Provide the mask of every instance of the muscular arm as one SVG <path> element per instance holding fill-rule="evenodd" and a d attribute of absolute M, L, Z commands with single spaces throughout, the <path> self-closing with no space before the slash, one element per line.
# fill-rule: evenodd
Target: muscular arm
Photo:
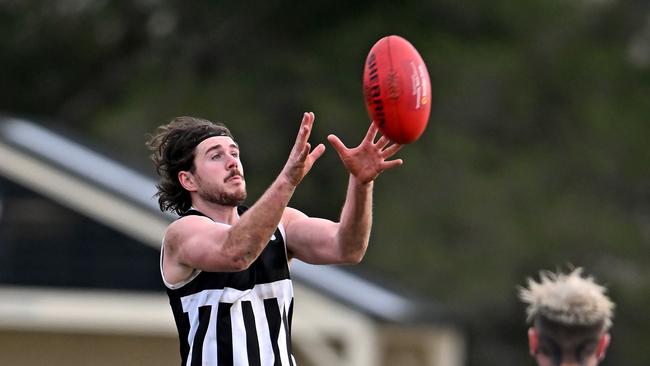
<path fill-rule="evenodd" d="M 325 219 L 308 217 L 299 211 L 287 208 L 287 222 L 285 226 L 287 237 L 287 245 L 291 256 L 311 264 L 354 264 L 360 262 L 364 255 L 368 244 L 372 220 L 372 182 L 365 184 L 359 184 L 354 177 L 350 176 L 346 198 L 339 221 L 335 222 Z"/>

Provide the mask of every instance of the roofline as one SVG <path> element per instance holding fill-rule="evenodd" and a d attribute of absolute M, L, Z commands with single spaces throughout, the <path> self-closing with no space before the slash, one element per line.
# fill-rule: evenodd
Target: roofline
<path fill-rule="evenodd" d="M 123 291 L 60 289 L 37 287 L 0 286 L 0 330 L 30 330 L 55 331 L 75 333 L 101 333 L 170 336 L 176 336 L 176 329 L 173 318 L 169 316 L 169 308 L 167 296 L 162 294 Z"/>
<path fill-rule="evenodd" d="M 105 191 L 96 186 L 83 181 L 77 176 L 54 167 L 33 156 L 13 148 L 0 140 L 0 173 L 15 182 L 42 194 L 51 199 L 92 218 L 128 235 L 141 242 L 159 248 L 161 244 L 161 236 L 170 221 L 161 215 L 156 216 L 138 206 L 135 206 L 119 195 Z"/>

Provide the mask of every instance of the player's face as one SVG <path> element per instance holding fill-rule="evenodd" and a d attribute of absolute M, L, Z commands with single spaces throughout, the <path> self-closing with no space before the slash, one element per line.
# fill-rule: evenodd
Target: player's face
<path fill-rule="evenodd" d="M 194 174 L 198 186 L 197 193 L 203 199 L 209 202 L 227 206 L 235 206 L 243 202 L 246 197 L 246 187 L 242 165 L 240 160 L 239 149 L 238 145 L 229 137 L 225 136 L 214 136 L 203 141 L 196 147 L 194 165 L 195 163 L 195 170 Z"/>

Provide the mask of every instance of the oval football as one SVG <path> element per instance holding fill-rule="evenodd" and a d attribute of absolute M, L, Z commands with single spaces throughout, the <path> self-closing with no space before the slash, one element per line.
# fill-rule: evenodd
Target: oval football
<path fill-rule="evenodd" d="M 381 133 L 395 142 L 402 144 L 412 143 L 420 138 L 427 125 L 430 113 L 431 101 L 431 87 L 428 71 L 422 58 L 413 45 L 405 39 L 396 35 L 391 35 L 381 39 L 374 44 L 367 56 L 364 69 L 363 83 L 365 103 L 370 117 L 378 127 Z"/>

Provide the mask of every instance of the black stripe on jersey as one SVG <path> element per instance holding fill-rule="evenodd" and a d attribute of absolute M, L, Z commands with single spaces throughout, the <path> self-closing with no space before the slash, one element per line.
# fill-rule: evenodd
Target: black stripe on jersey
<path fill-rule="evenodd" d="M 186 365 L 190 347 L 187 337 L 180 337 L 180 350 L 182 358 L 182 365 Z M 180 320 L 177 319 L 175 320 L 180 321 L 180 324 L 177 324 L 178 329 L 183 330 L 188 330 L 189 332 L 190 326 L 189 313 L 181 313 Z"/>
<path fill-rule="evenodd" d="M 249 366 L 261 366 L 259 345 L 254 313 L 252 307 L 252 303 L 249 301 L 242 301 L 241 305 L 246 334 L 246 341 L 248 360 Z"/>
<path fill-rule="evenodd" d="M 219 303 L 218 307 L 216 328 L 217 336 L 217 353 L 218 365 L 223 366 L 233 365 L 234 360 L 233 355 L 232 327 L 231 322 L 230 309 L 232 305 L 231 303 Z"/>
<path fill-rule="evenodd" d="M 292 326 L 293 310 L 294 302 L 293 297 L 290 303 L 288 318 L 289 328 L 287 329 L 293 329 L 291 328 Z"/>
<path fill-rule="evenodd" d="M 206 335 L 210 319 L 211 313 L 211 306 L 208 305 L 199 307 L 199 325 L 194 338 L 193 343 L 191 366 L 198 366 L 202 365 L 203 347 L 204 340 Z"/>
<path fill-rule="evenodd" d="M 269 299 L 265 299 L 264 304 L 271 341 L 272 346 L 275 358 L 274 366 L 282 366 L 278 344 L 279 334 L 280 329 L 281 325 L 281 319 L 280 312 L 277 300 L 278 299 L 273 298 Z"/>
<path fill-rule="evenodd" d="M 289 358 L 289 364 L 290 366 L 294 366 L 293 363 L 292 357 L 291 336 L 289 331 L 285 331 L 286 342 L 288 350 Z M 285 330 L 291 329 L 288 325 L 287 313 L 285 308 L 283 308 L 282 314 L 282 318 Z"/>

